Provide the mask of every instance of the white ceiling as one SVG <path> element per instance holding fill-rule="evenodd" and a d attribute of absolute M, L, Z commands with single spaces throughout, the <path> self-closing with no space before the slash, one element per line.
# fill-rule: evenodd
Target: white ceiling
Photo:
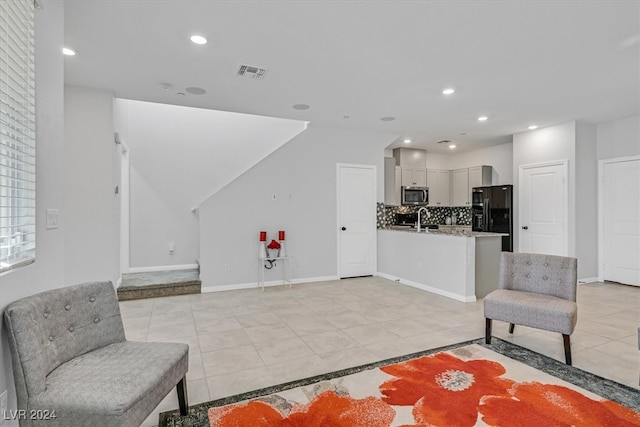
<path fill-rule="evenodd" d="M 511 134 L 525 131 L 531 123 L 541 127 L 572 120 L 594 123 L 640 114 L 640 1 L 347 1 L 65 0 L 65 44 L 78 54 L 65 59 L 65 83 L 113 90 L 116 97 L 309 121 L 313 124 L 398 134 L 398 140 L 391 146 L 400 146 L 406 136 L 413 140 L 412 146 L 439 153 L 450 151 L 436 140 L 454 140 L 462 151 L 510 141 Z M 235 76 L 241 63 L 268 69 L 263 80 Z M 195 33 L 206 36 L 209 42 L 203 46 L 194 45 L 188 38 Z M 187 86 L 206 89 L 204 96 L 185 92 Z M 451 97 L 440 94 L 448 86 L 457 90 Z M 310 104 L 308 110 L 294 110 L 293 104 Z M 171 90 L 161 90 L 160 83 L 172 84 Z M 487 122 L 477 122 L 478 115 L 488 115 Z M 380 121 L 387 116 L 397 117 L 393 122 Z"/>

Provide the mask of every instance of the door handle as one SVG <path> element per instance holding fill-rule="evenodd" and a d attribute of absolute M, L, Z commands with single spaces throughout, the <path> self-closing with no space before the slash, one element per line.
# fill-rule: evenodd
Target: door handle
<path fill-rule="evenodd" d="M 343 231 L 346 231 L 346 227 L 341 227 L 342 232 Z"/>
<path fill-rule="evenodd" d="M 524 230 L 528 230 L 528 226 L 522 226 L 521 228 Z"/>

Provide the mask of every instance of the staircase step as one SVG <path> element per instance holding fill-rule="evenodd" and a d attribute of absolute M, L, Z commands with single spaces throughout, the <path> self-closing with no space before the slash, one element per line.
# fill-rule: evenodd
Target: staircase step
<path fill-rule="evenodd" d="M 117 289 L 118 299 L 120 301 L 171 296 L 191 294 L 197 294 L 201 293 L 201 280 L 193 280 L 191 281 L 176 283 L 158 284 L 139 286 L 121 287 Z"/>
<path fill-rule="evenodd" d="M 118 297 L 119 301 L 180 295 L 193 294 L 201 293 L 201 282 L 198 269 L 192 269 L 188 270 L 166 271 L 122 274 L 122 284 L 117 290 Z"/>

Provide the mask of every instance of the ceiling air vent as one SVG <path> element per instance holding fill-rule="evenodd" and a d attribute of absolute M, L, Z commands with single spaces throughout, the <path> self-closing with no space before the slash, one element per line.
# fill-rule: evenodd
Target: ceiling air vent
<path fill-rule="evenodd" d="M 241 65 L 237 73 L 238 76 L 244 77 L 248 77 L 256 79 L 263 79 L 265 74 L 267 70 L 263 68 L 247 65 Z"/>

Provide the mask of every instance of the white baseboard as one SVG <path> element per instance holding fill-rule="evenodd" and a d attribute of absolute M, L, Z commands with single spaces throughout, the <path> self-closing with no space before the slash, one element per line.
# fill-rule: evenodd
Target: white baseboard
<path fill-rule="evenodd" d="M 588 277 L 590 278 L 586 278 L 578 279 L 577 283 L 580 285 L 581 284 L 586 284 L 590 283 L 597 282 L 601 281 L 599 277 Z"/>
<path fill-rule="evenodd" d="M 122 276 L 121 276 L 117 279 L 116 284 L 116 288 L 119 288 L 122 284 Z"/>
<path fill-rule="evenodd" d="M 193 269 L 197 269 L 199 268 L 198 264 L 186 264 L 182 265 L 172 265 L 162 266 L 140 267 L 130 267 L 128 273 L 143 273 L 150 272 L 169 271 L 182 270 Z"/>
<path fill-rule="evenodd" d="M 385 273 L 379 272 L 375 274 L 380 277 L 423 290 L 429 292 L 450 298 L 458 301 L 465 302 L 472 302 L 476 301 L 475 295 L 469 297 L 450 292 L 437 288 L 390 275 Z"/>
<path fill-rule="evenodd" d="M 247 283 L 224 285 L 213 285 L 207 286 L 203 285 L 200 292 L 205 293 L 226 291 L 248 289 L 256 289 L 260 287 L 257 282 L 250 282 L 252 283 Z M 320 282 L 326 281 L 339 280 L 339 276 L 322 276 L 318 277 L 314 277 L 293 279 L 291 282 L 292 285 L 307 283 Z M 265 282 L 264 287 L 280 286 L 287 286 L 287 284 L 283 284 L 282 280 Z"/>

